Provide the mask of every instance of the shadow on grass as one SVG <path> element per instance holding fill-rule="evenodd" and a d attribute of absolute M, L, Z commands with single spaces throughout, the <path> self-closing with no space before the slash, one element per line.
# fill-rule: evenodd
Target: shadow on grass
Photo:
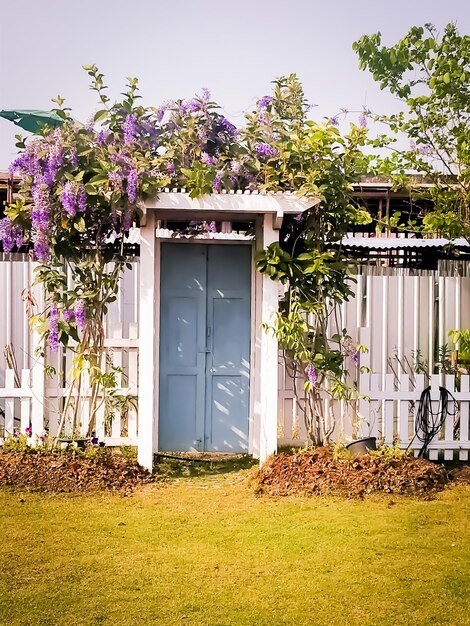
<path fill-rule="evenodd" d="M 249 455 L 241 454 L 221 454 L 168 452 L 155 454 L 154 459 L 154 474 L 161 475 L 171 478 L 186 477 L 204 477 L 225 474 L 235 473 L 241 470 L 248 469 L 258 464 L 258 460 Z"/>

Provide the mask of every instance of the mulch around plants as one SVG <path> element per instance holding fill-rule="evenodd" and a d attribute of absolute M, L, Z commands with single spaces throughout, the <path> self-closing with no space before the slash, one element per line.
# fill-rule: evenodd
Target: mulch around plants
<path fill-rule="evenodd" d="M 155 481 L 155 477 L 145 469 L 138 465 L 136 460 L 128 459 L 110 452 L 103 453 L 94 458 L 86 458 L 78 454 L 64 453 L 0 452 L 0 485 L 48 492 L 62 492 L 66 493 L 98 491 L 112 491 L 124 494 L 129 494 L 142 486 Z"/>
<path fill-rule="evenodd" d="M 335 458 L 330 448 L 317 448 L 311 451 L 304 451 L 294 454 L 279 454 L 269 458 L 260 470 L 254 483 L 256 492 L 274 496 L 301 495 L 336 495 L 353 498 L 380 493 L 409 495 L 426 497 L 432 493 L 443 489 L 450 482 L 444 467 L 426 460 L 404 456 L 399 459 L 386 459 L 368 454 L 353 458 Z"/>

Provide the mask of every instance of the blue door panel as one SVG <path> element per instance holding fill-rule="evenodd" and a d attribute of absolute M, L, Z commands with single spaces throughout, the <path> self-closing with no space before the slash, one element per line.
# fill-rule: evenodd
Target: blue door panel
<path fill-rule="evenodd" d="M 161 450 L 171 451 L 184 450 L 199 450 L 196 408 L 197 404 L 197 391 L 198 383 L 196 375 L 167 375 L 166 380 L 167 389 L 161 405 L 165 407 L 164 419 L 160 419 L 159 437 L 162 443 Z"/>
<path fill-rule="evenodd" d="M 245 246 L 163 243 L 161 258 L 161 284 L 159 449 L 163 451 L 205 450 L 209 451 L 242 452 L 248 449 L 249 374 L 250 339 L 250 289 L 251 249 Z"/>
<path fill-rule="evenodd" d="M 248 392 L 246 382 L 242 376 L 212 375 L 212 382 L 211 397 L 212 403 L 210 421 L 209 439 L 206 444 L 207 449 L 214 451 L 229 452 L 248 452 L 248 446 Z"/>

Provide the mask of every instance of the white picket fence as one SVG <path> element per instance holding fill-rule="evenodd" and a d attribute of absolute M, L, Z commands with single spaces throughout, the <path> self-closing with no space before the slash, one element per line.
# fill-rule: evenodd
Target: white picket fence
<path fill-rule="evenodd" d="M 16 432 L 25 433 L 27 428 L 31 428 L 33 440 L 47 432 L 51 436 L 57 436 L 61 416 L 65 401 L 70 389 L 65 383 L 65 374 L 72 366 L 73 351 L 66 350 L 47 355 L 47 365 L 54 368 L 54 372 L 49 376 L 45 376 L 42 362 L 37 362 L 31 370 L 23 368 L 19 381 L 13 369 L 5 370 L 5 386 L 0 388 L 0 398 L 4 403 L 4 424 L 0 426 L 0 438 Z M 111 365 L 119 369 L 116 374 L 116 385 L 112 390 L 113 396 L 119 400 L 128 399 L 133 401 L 127 403 L 120 401 L 116 407 L 106 412 L 103 395 L 99 396 L 94 431 L 96 437 L 107 445 L 117 446 L 124 445 L 137 445 L 138 426 L 136 405 L 138 390 L 138 333 L 136 324 L 129 324 L 129 337 L 122 338 L 122 326 L 112 326 L 112 336 L 106 339 L 104 344 L 110 363 L 106 365 L 106 358 L 104 354 L 102 367 L 110 369 Z M 76 429 L 73 433 L 71 414 L 68 413 L 61 436 L 68 437 L 81 435 L 85 437 L 89 428 L 91 390 L 86 372 L 83 376 L 79 398 L 77 392 L 72 394 L 72 406 L 79 402 L 77 414 L 81 417 Z"/>
<path fill-rule="evenodd" d="M 412 442 L 415 406 L 425 383 L 418 377 L 411 377 L 407 382 L 400 362 L 419 350 L 423 359 L 428 361 L 428 371 L 432 376 L 437 348 L 446 342 L 448 330 L 470 328 L 470 277 L 458 268 L 448 265 L 443 276 L 435 272 L 412 273 L 401 270 L 390 271 L 385 268 L 364 268 L 353 286 L 355 297 L 341 307 L 337 319 L 332 320 L 331 333 L 346 327 L 354 342 L 363 343 L 370 351 L 362 357 L 362 364 L 370 367 L 373 374 L 360 376 L 351 363 L 351 380 L 356 382 L 361 393 L 371 399 L 354 406 L 324 398 L 326 414 L 336 421 L 335 436 L 347 440 L 370 424 L 373 432 L 388 439 L 398 434 L 402 446 L 420 447 L 416 439 Z M 6 432 L 17 426 L 23 431 L 29 424 L 37 434 L 46 427 L 53 433 L 67 391 L 63 375 L 70 367 L 70 355 L 62 355 L 60 362 L 52 354 L 47 357 L 58 373 L 52 378 L 45 377 L 41 361 L 34 356 L 34 342 L 29 330 L 21 296 L 22 289 L 30 287 L 32 279 L 32 262 L 24 259 L 10 261 L 0 260 L 0 293 L 4 294 L 0 314 L 0 348 L 11 344 L 15 350 L 19 380 L 15 380 L 14 372 L 0 360 L 0 407 L 5 411 L 4 426 Z M 106 345 L 116 365 L 123 365 L 129 381 L 115 392 L 124 395 L 137 395 L 137 384 L 139 292 L 139 260 L 132 263 L 133 269 L 125 273 L 117 302 L 112 305 L 108 316 Z M 279 396 L 278 437 L 280 445 L 300 445 L 307 440 L 302 408 L 303 376 L 298 377 L 296 394 L 293 382 L 281 359 L 279 367 Z M 441 381 L 459 401 L 460 413 L 459 426 L 451 431 L 450 421 L 430 448 L 431 456 L 443 449 L 448 458 L 456 450 L 463 460 L 468 457 L 468 379 L 462 375 L 458 392 L 451 379 Z M 137 416 L 131 411 L 127 417 L 115 415 L 108 424 L 101 407 L 96 432 L 106 443 L 121 444 L 135 443 L 137 434 Z M 84 388 L 82 430 L 87 430 L 89 391 Z M 388 363 L 396 354 L 395 377 Z M 404 428 L 405 405 L 408 411 L 408 428 Z M 437 379 L 432 379 L 434 395 Z"/>

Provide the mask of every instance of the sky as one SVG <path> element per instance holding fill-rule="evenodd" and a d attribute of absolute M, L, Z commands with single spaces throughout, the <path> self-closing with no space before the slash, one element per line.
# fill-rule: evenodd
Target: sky
<path fill-rule="evenodd" d="M 368 73 L 359 70 L 357 57 L 350 46 L 362 35 L 381 31 L 384 44 L 391 45 L 404 35 L 411 26 L 431 22 L 441 30 L 448 22 L 456 22 L 461 34 L 470 34 L 470 2 L 466 0 L 338 0 L 334 2 L 323 0 L 164 0 L 0 0 L 1 16 L 0 43 L 0 109 L 51 109 L 51 98 L 61 94 L 72 109 L 72 116 L 84 123 L 99 108 L 94 93 L 89 90 L 89 78 L 81 65 L 96 64 L 105 75 L 110 97 L 116 98 L 125 85 L 127 75 L 138 77 L 144 104 L 157 106 L 165 100 L 191 97 L 206 86 L 232 122 L 241 126 L 245 111 L 250 111 L 257 99 L 270 91 L 270 82 L 277 77 L 295 72 L 302 81 L 307 98 L 313 104 L 312 117 L 319 120 L 334 115 L 342 107 L 359 112 L 364 106 L 375 112 L 391 113 L 398 105 L 389 94 L 381 92 Z M 5 170 L 16 155 L 14 135 L 22 130 L 0 117 L 0 171 Z"/>

